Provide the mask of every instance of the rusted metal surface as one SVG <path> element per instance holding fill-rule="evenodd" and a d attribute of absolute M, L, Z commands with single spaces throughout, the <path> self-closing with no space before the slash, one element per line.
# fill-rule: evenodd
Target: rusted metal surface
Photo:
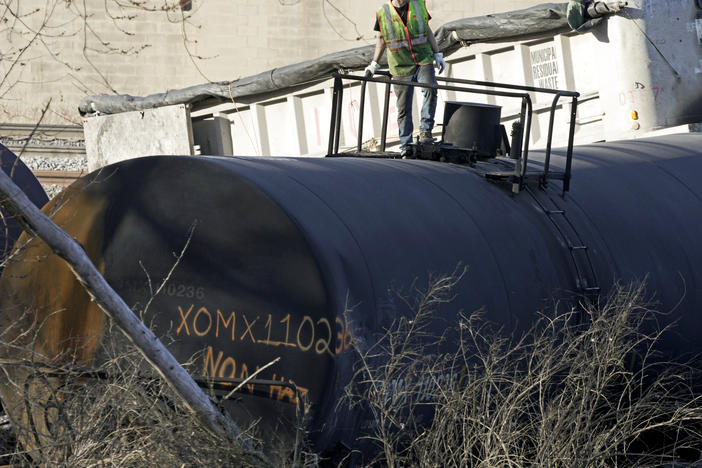
<path fill-rule="evenodd" d="M 4 341 L 0 346 L 0 354 L 19 360 L 41 360 L 47 364 L 60 364 L 70 362 L 83 366 L 90 366 L 102 341 L 106 317 L 75 277 L 66 263 L 53 253 L 47 244 L 25 232 L 19 238 L 16 245 L 21 246 L 6 266 L 2 276 L 0 295 L 7 300 L 0 316 L 0 327 L 4 332 Z M 60 384 L 53 378 L 46 380 L 47 384 L 35 384 L 32 376 L 33 370 L 25 366 L 7 366 L 6 377 L 0 384 L 3 408 L 14 422 L 18 440 L 26 447 L 34 447 L 35 442 L 31 434 L 24 432 L 23 428 L 31 427 L 30 420 L 37 424 L 37 430 L 42 434 L 51 433 L 45 425 L 46 418 L 42 408 L 49 400 L 55 388 Z M 70 232 L 101 272 L 103 267 L 99 256 L 102 246 L 101 227 L 105 205 L 88 201 L 81 202 L 79 207 L 61 207 L 60 202 L 51 201 L 45 205 L 45 213 L 50 213 L 55 222 L 62 225 L 76 223 L 76 230 Z M 29 394 L 36 404 L 28 411 L 22 394 L 14 392 L 12 382 L 26 383 Z M 80 181 L 65 191 L 70 199 L 78 197 L 83 185 Z M 40 271 L 36 270 L 31 259 L 42 258 Z M 8 304 L 26 304 L 29 309 L 19 309 Z"/>

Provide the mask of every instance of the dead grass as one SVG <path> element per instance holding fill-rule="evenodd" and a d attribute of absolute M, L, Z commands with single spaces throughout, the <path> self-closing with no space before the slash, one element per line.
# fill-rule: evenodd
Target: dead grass
<path fill-rule="evenodd" d="M 44 365 L 35 365 L 36 372 L 24 373 L 25 405 L 29 417 L 13 421 L 16 432 L 25 443 L 13 454 L 12 463 L 23 465 L 37 465 L 81 467 L 121 466 L 125 467 L 165 466 L 254 466 L 254 462 L 247 458 L 232 444 L 218 438 L 201 427 L 194 416 L 179 404 L 175 394 L 155 375 L 151 375 L 140 354 L 134 351 L 128 351 L 106 362 L 98 369 L 84 370 L 62 366 L 54 368 Z M 30 363 L 13 363 L 26 367 Z M 17 369 L 12 369 L 12 375 L 18 375 Z"/>
<path fill-rule="evenodd" d="M 347 403 L 366 406 L 375 418 L 376 430 L 368 436 L 379 450 L 374 462 L 384 466 L 473 467 L 565 467 L 660 466 L 685 456 L 698 460 L 702 422 L 702 402 L 687 383 L 688 367 L 679 363 L 662 362 L 655 349 L 662 332 L 655 324 L 657 314 L 645 306 L 642 287 L 620 289 L 603 306 L 587 305 L 552 316 L 543 315 L 520 340 L 509 339 L 480 313 L 460 317 L 456 332 L 458 352 L 453 354 L 434 353 L 435 344 L 426 346 L 426 327 L 443 289 L 430 288 L 413 319 L 399 319 L 379 343 L 361 357 L 363 363 L 352 385 L 347 386 Z M 434 413 L 430 424 L 420 422 L 420 414 Z"/>
<path fill-rule="evenodd" d="M 376 429 L 362 436 L 376 449 L 371 463 L 381 466 L 568 467 L 661 466 L 683 456 L 697 457 L 702 423 L 702 400 L 693 394 L 686 379 L 688 369 L 685 365 L 662 362 L 654 348 L 662 332 L 655 325 L 656 314 L 644 304 L 642 288 L 621 289 L 601 306 L 589 305 L 552 316 L 543 315 L 520 340 L 511 339 L 479 313 L 463 316 L 445 336 L 435 337 L 428 333 L 436 306 L 450 301 L 456 278 L 436 281 L 413 305 L 415 316 L 398 319 L 386 334 L 358 357 L 359 368 L 341 405 L 360 405 L 371 414 Z M 12 423 L 24 444 L 0 463 L 81 467 L 135 466 L 261 466 L 260 461 L 248 458 L 233 446 L 206 432 L 137 352 L 117 340 L 104 348 L 105 362 L 97 370 L 49 364 L 44 360 L 0 361 L 0 372 L 24 391 L 22 403 L 30 416 Z M 306 446 L 286 447 L 272 457 L 277 466 L 316 466 L 319 460 Z M 246 431 L 255 435 L 254 425 Z"/>

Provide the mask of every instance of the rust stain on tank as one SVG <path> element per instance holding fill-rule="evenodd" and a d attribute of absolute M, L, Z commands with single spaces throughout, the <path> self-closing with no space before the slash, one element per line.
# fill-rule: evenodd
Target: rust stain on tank
<path fill-rule="evenodd" d="M 4 350 L 4 357 L 17 358 L 22 346 L 32 345 L 32 351 L 47 359 L 71 360 L 77 364 L 85 365 L 90 363 L 101 341 L 106 321 L 105 315 L 91 299 L 66 262 L 54 253 L 41 239 L 23 233 L 16 244 L 14 255 L 3 272 L 0 284 L 0 325 L 5 332 L 4 342 L 12 341 L 15 347 Z M 104 270 L 101 256 L 103 221 L 105 201 L 90 196 L 85 183 L 79 182 L 44 207 L 44 213 L 49 214 L 58 225 L 67 228 L 68 232 L 84 249 L 99 270 Z M 71 204 L 63 203 L 70 198 Z"/>

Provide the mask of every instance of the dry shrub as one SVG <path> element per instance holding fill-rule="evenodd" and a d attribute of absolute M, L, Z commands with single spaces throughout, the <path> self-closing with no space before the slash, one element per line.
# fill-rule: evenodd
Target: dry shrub
<path fill-rule="evenodd" d="M 344 404 L 364 406 L 373 416 L 376 430 L 363 436 L 374 445 L 377 455 L 371 463 L 388 466 L 547 466 L 551 467 L 660 466 L 688 453 L 684 450 L 699 444 L 702 421 L 702 404 L 687 385 L 685 365 L 661 362 L 654 349 L 662 332 L 654 326 L 656 315 L 643 304 L 641 287 L 622 289 L 601 307 L 590 305 L 551 316 L 542 315 L 530 331 L 516 341 L 509 338 L 479 313 L 461 317 L 452 333 L 437 338 L 428 333 L 436 305 L 451 301 L 451 291 L 458 279 L 447 278 L 434 283 L 413 305 L 416 315 L 398 320 L 381 339 L 359 356 L 359 370 L 348 388 Z M 21 390 L 30 418 L 12 422 L 24 443 L 9 456 L 0 458 L 1 463 L 79 467 L 130 466 L 260 466 L 259 460 L 248 459 L 236 447 L 206 432 L 138 353 L 120 340 L 106 340 L 104 365 L 88 370 L 66 365 L 48 365 L 45 360 L 0 361 L 0 372 Z M 276 465 L 315 466 L 319 459 L 302 447 L 287 447 L 277 454 L 265 453 Z M 0 420 L 0 437 L 9 434 Z M 255 426 L 246 430 L 254 435 Z"/>
<path fill-rule="evenodd" d="M 213 466 L 259 466 L 258 460 L 245 455 L 233 444 L 210 433 L 202 427 L 192 413 L 182 406 L 177 396 L 150 367 L 141 354 L 118 339 L 112 349 L 104 348 L 112 357 L 98 368 L 85 369 L 68 365 L 53 365 L 37 361 L 0 361 L 4 377 L 22 377 L 13 383 L 23 389 L 23 397 L 26 410 L 22 420 L 12 419 L 14 431 L 22 442 L 12 454 L 0 460 L 20 465 L 36 465 L 76 467 Z M 250 426 L 246 432 L 250 435 L 255 431 Z"/>
<path fill-rule="evenodd" d="M 378 344 L 361 355 L 362 365 L 347 390 L 346 403 L 365 406 L 375 417 L 375 431 L 369 435 L 379 452 L 373 463 L 388 466 L 522 467 L 527 466 L 565 467 L 660 466 L 682 457 L 698 460 L 702 425 L 702 402 L 688 384 L 689 367 L 680 363 L 663 362 L 655 348 L 663 331 L 656 324 L 657 315 L 643 301 L 643 287 L 620 288 L 602 307 L 591 304 L 550 316 L 542 315 L 520 340 L 510 339 L 480 313 L 460 317 L 456 332 L 457 353 L 436 353 L 437 344 L 427 340 L 426 330 L 436 304 L 443 301 L 451 279 L 430 286 L 412 319 L 399 319 Z M 429 412 L 435 416 L 428 422 L 419 415 Z M 439 339 L 446 350 L 447 337 Z"/>

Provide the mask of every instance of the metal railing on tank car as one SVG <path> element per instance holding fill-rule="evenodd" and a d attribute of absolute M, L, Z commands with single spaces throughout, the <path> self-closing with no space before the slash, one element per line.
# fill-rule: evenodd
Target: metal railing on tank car
<path fill-rule="evenodd" d="M 574 91 L 559 90 L 511 84 L 452 78 L 437 76 L 437 81 L 450 84 L 428 84 L 393 80 L 388 71 L 380 71 L 375 74 L 381 77 L 336 73 L 332 74 L 334 81 L 329 139 L 327 156 L 339 155 L 341 128 L 341 111 L 343 99 L 344 80 L 361 81 L 360 106 L 358 124 L 357 152 L 362 150 L 366 87 L 368 82 L 385 83 L 380 152 L 386 151 L 388 121 L 391 85 L 417 87 L 520 99 L 521 105 L 518 122 L 522 130 L 520 137 L 515 138 L 510 153 L 510 157 L 519 163 L 519 185 L 523 187 L 527 172 L 529 145 L 533 112 L 533 105 L 530 93 L 542 93 L 554 95 L 550 109 L 549 123 L 543 172 L 539 176 L 539 183 L 545 187 L 549 178 L 561 179 L 563 183 L 563 192 L 568 191 L 571 174 L 574 134 L 579 93 Z M 555 114 L 559 102 L 562 97 L 571 97 L 571 102 L 565 172 L 561 174 L 550 173 L 550 164 Z M 476 88 L 470 86 L 483 86 L 487 88 Z"/>

